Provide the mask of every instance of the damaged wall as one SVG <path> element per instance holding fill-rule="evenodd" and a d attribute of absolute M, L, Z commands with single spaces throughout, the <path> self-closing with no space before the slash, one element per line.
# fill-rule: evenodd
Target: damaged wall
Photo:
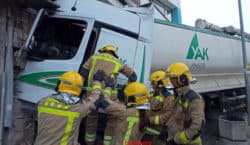
<path fill-rule="evenodd" d="M 5 107 L 8 106 L 13 106 L 13 96 L 14 98 L 13 92 L 14 88 L 13 83 L 13 69 L 14 67 L 12 63 L 13 61 L 13 51 L 19 50 L 24 44 L 35 17 L 36 12 L 28 9 L 21 8 L 13 1 L 0 1 L 0 96 L 1 116 L 4 115 L 4 118 L 1 117 L 1 122 L 5 122 L 4 125 L 10 127 L 12 126 L 12 107 Z M 3 138 L 3 144 L 10 144 L 10 141 L 14 139 L 8 133 L 5 128 L 3 131 L 3 124 L 1 123 L 0 127 L 0 131 L 1 135 L 0 141 L 1 143 Z M 1 91 L 4 90 L 4 93 Z"/>
<path fill-rule="evenodd" d="M 4 56 L 5 52 L 6 40 L 6 34 L 7 26 L 6 28 L 7 18 L 7 5 L 5 1 L 0 1 L 0 88 L 1 88 L 2 76 L 4 64 Z M 1 90 L 0 91 L 1 93 Z"/>
<path fill-rule="evenodd" d="M 13 1 L 12 3 L 4 1 L 0 1 L 0 80 L 2 75 L 4 63 L 5 48 L 7 47 L 7 42 L 11 40 L 7 40 L 8 36 L 7 30 L 8 24 L 8 20 L 11 19 L 14 21 L 13 31 L 14 34 L 12 40 L 14 52 L 15 51 L 19 49 L 23 46 L 28 35 L 30 29 L 35 18 L 35 16 L 37 12 L 35 10 L 22 8 Z"/>
<path fill-rule="evenodd" d="M 36 12 L 30 9 L 21 9 L 19 8 L 18 10 L 14 11 L 15 23 L 14 34 L 13 43 L 14 47 L 19 48 L 21 48 L 24 44 L 28 35 L 30 29 L 32 25 L 35 18 Z"/>

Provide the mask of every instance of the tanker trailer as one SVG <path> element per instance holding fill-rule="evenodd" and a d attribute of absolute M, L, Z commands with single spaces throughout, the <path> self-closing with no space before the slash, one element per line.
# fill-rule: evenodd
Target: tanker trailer
<path fill-rule="evenodd" d="M 245 84 L 243 72 L 243 63 L 241 42 L 240 38 L 226 34 L 183 25 L 179 25 L 156 19 L 154 23 L 153 42 L 153 54 L 151 68 L 151 72 L 155 70 L 165 70 L 171 63 L 179 61 L 187 64 L 188 65 L 193 76 L 197 81 L 196 83 L 191 85 L 191 87 L 202 95 L 206 101 L 206 105 L 216 104 L 220 111 L 226 112 L 235 108 L 246 108 L 244 88 Z M 248 39 L 246 43 L 248 58 L 248 64 L 250 64 L 250 42 Z M 241 102 L 234 105 L 230 104 L 229 105 L 225 104 L 229 100 L 236 102 Z"/>

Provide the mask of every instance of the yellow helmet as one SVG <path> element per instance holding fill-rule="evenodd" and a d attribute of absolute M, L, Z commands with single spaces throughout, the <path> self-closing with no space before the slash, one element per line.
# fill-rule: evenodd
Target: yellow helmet
<path fill-rule="evenodd" d="M 169 83 L 169 78 L 166 73 L 167 72 L 161 71 L 156 71 L 152 73 L 150 79 L 151 83 L 153 84 L 151 85 L 156 85 L 160 87 L 166 87 Z"/>
<path fill-rule="evenodd" d="M 191 74 L 187 65 L 181 62 L 176 62 L 172 64 L 168 67 L 167 74 L 168 74 L 170 78 L 176 77 L 178 80 L 178 84 L 181 85 L 187 85 L 192 79 L 192 78 Z"/>
<path fill-rule="evenodd" d="M 143 84 L 138 82 L 133 82 L 129 84 L 128 84 L 124 90 L 125 95 L 126 99 L 127 106 L 136 105 L 142 105 L 146 103 L 148 103 L 148 91 L 147 87 Z"/>
<path fill-rule="evenodd" d="M 103 52 L 110 51 L 114 53 L 118 52 L 117 51 L 117 47 L 116 47 L 112 45 L 107 45 L 102 48 L 98 50 L 100 51 L 98 52 Z"/>
<path fill-rule="evenodd" d="M 59 78 L 60 83 L 58 85 L 58 92 L 63 92 L 72 94 L 76 96 L 79 96 L 82 90 L 83 84 L 83 80 L 82 76 L 78 73 L 74 71 L 69 71 L 61 75 L 60 80 Z"/>

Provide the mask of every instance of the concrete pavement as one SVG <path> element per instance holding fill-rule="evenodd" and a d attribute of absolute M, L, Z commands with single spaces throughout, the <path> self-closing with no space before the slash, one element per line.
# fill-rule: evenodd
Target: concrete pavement
<path fill-rule="evenodd" d="M 216 119 L 209 119 L 211 120 L 207 120 L 207 124 L 206 125 L 204 134 L 203 139 L 203 145 L 250 145 L 250 126 L 248 126 L 247 130 L 247 134 L 248 140 L 244 142 L 240 141 L 233 141 L 223 138 L 219 137 L 218 126 L 218 120 Z"/>

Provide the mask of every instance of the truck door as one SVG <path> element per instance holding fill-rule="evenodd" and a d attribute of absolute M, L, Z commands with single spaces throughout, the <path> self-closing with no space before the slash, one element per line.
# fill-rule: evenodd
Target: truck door
<path fill-rule="evenodd" d="M 56 16 L 50 16 L 52 17 L 45 16 L 41 16 L 40 21 L 36 20 L 33 26 L 32 31 L 26 44 L 28 49 L 28 60 L 24 71 L 20 73 L 17 84 L 17 96 L 21 99 L 31 102 L 35 103 L 43 97 L 53 93 L 59 76 L 66 71 L 73 70 L 77 71 L 83 59 L 85 53 L 88 40 L 92 31 L 94 20 L 87 18 L 75 18 Z"/>
<path fill-rule="evenodd" d="M 120 60 L 124 63 L 129 65 L 130 67 L 134 67 L 135 63 L 135 59 L 137 47 L 137 39 L 129 36 L 125 34 L 121 33 L 119 33 L 110 29 L 105 28 L 101 28 L 100 31 L 98 40 L 96 46 L 96 51 L 95 49 L 96 53 L 99 49 L 108 44 L 118 47 L 118 55 Z M 118 76 L 118 85 L 121 85 L 126 83 L 127 82 L 127 78 L 124 76 L 120 74 Z"/>

